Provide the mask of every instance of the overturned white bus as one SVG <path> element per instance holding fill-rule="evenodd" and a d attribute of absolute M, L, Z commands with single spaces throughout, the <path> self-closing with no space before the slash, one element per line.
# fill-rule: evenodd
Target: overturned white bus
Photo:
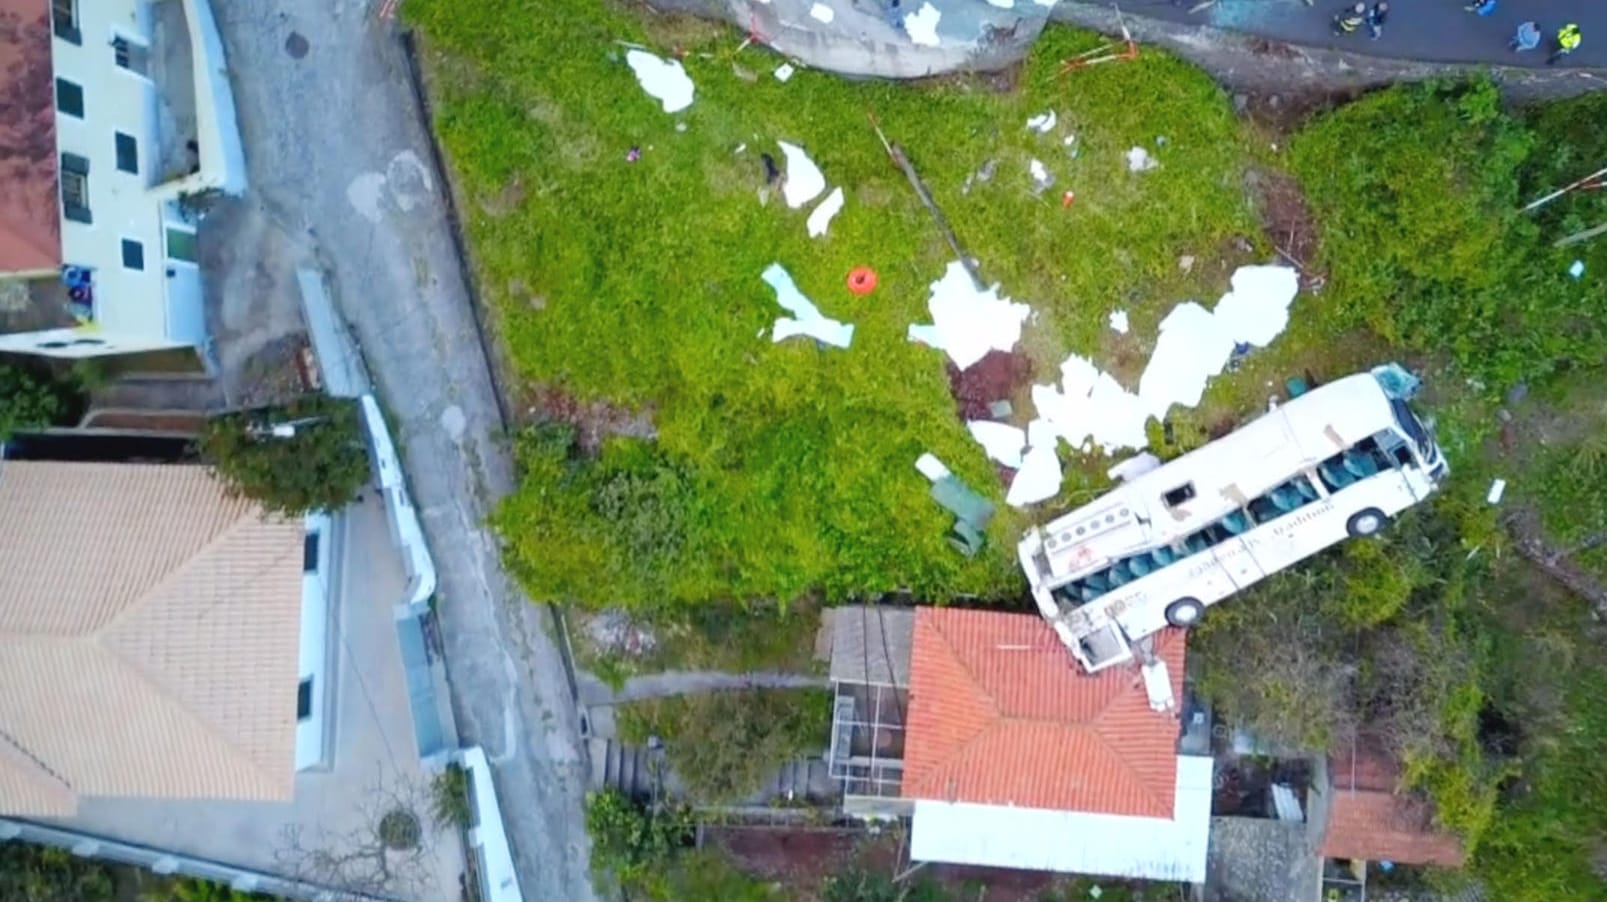
<path fill-rule="evenodd" d="M 1376 534 L 1394 515 L 1429 496 L 1448 475 L 1448 467 L 1429 430 L 1406 403 L 1417 381 L 1393 365 L 1336 380 L 1293 398 L 1225 437 L 1127 480 L 1101 498 L 1026 534 L 1017 549 L 1037 606 L 1085 670 L 1091 673 L 1133 658 L 1133 643 L 1168 626 L 1189 627 L 1199 622 L 1205 608 L 1348 537 Z"/>

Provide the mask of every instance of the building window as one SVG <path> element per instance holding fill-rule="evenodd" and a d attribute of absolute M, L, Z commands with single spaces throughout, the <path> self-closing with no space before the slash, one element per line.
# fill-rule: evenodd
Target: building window
<path fill-rule="evenodd" d="M 81 86 L 66 79 L 57 77 L 55 81 L 56 93 L 56 107 L 59 112 L 82 119 L 84 115 L 84 94 Z"/>
<path fill-rule="evenodd" d="M 143 76 L 147 75 L 149 49 L 142 44 L 132 42 L 125 38 L 119 36 L 113 38 L 111 44 L 114 54 L 114 60 L 117 66 L 126 70 Z"/>
<path fill-rule="evenodd" d="M 60 157 L 60 184 L 64 219 L 87 224 L 93 223 L 89 207 L 88 177 L 89 173 L 89 162 L 86 158 L 73 154 L 63 153 Z"/>
<path fill-rule="evenodd" d="M 140 242 L 129 239 L 122 239 L 121 245 L 122 251 L 122 260 L 124 267 L 135 270 L 144 270 L 143 246 Z"/>
<path fill-rule="evenodd" d="M 132 136 L 118 131 L 115 135 L 115 146 L 116 166 L 121 171 L 133 174 L 138 174 L 138 148 L 136 139 Z"/>
<path fill-rule="evenodd" d="M 304 573 L 315 573 L 318 569 L 320 533 L 316 532 L 306 533 L 304 540 Z"/>
<path fill-rule="evenodd" d="M 76 0 L 52 0 L 52 13 L 54 33 L 57 37 L 76 45 L 81 43 L 81 37 L 76 7 Z"/>
<path fill-rule="evenodd" d="M 194 232 L 186 229 L 167 226 L 166 234 L 167 257 L 171 260 L 193 264 L 197 262 L 196 236 Z"/>
<path fill-rule="evenodd" d="M 312 712 L 312 699 L 313 677 L 308 677 L 299 682 L 297 697 L 297 722 L 308 720 Z"/>

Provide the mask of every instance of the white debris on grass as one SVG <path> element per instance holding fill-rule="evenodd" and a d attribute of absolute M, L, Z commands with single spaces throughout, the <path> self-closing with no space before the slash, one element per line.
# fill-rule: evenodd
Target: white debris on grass
<path fill-rule="evenodd" d="M 1213 313 L 1190 301 L 1178 306 L 1162 320 L 1153 354 L 1141 378 L 1138 394 L 1148 415 L 1162 419 L 1173 404 L 1191 407 L 1198 405 L 1208 379 L 1224 370 L 1236 344 L 1243 343 L 1258 347 L 1268 345 L 1289 323 L 1288 309 L 1298 290 L 1298 274 L 1291 268 L 1280 266 L 1244 266 L 1233 272 L 1230 291 L 1219 300 Z"/>
<path fill-rule="evenodd" d="M 1019 469 L 1022 465 L 1023 452 L 1027 442 L 1026 434 L 1023 429 L 1004 423 L 987 420 L 970 420 L 967 424 L 968 429 L 975 440 L 982 445 L 989 458 L 1011 469 Z"/>
<path fill-rule="evenodd" d="M 783 63 L 774 70 L 774 75 L 776 79 L 782 82 L 788 81 L 796 71 L 794 66 L 789 63 Z"/>
<path fill-rule="evenodd" d="M 1018 508 L 1052 498 L 1059 493 L 1062 480 L 1062 473 L 1054 442 L 1032 445 L 1023 458 L 1021 466 L 1007 491 L 1006 503 Z"/>
<path fill-rule="evenodd" d="M 1109 326 L 1112 330 L 1121 334 L 1127 334 L 1130 328 L 1128 315 L 1126 311 L 1118 309 L 1110 313 L 1108 320 Z"/>
<path fill-rule="evenodd" d="M 903 24 L 912 42 L 927 46 L 938 46 L 940 42 L 936 30 L 942 13 L 930 2 L 926 2 L 915 12 L 904 17 Z"/>
<path fill-rule="evenodd" d="M 1581 278 L 1585 271 L 1585 265 L 1584 261 L 1580 259 L 1575 259 L 1572 263 L 1567 271 L 1569 275 L 1575 279 Z"/>
<path fill-rule="evenodd" d="M 832 8 L 822 3 L 815 3 L 810 10 L 810 15 L 814 18 L 823 23 L 831 23 L 834 19 L 835 14 Z"/>
<path fill-rule="evenodd" d="M 1288 325 L 1288 307 L 1298 290 L 1298 275 L 1293 269 L 1279 266 L 1245 266 L 1234 272 L 1230 289 L 1211 312 L 1195 302 L 1180 303 L 1162 320 L 1159 338 L 1134 394 L 1083 356 L 1071 355 L 1061 366 L 1061 385 L 1035 385 L 1030 392 L 1038 415 L 1028 430 L 1051 428 L 1073 446 L 1087 450 L 1091 445 L 1109 453 L 1119 449 L 1148 447 L 1146 425 L 1151 418 L 1163 419 L 1173 405 L 1198 406 L 1207 380 L 1224 369 L 1237 343 L 1266 346 Z"/>
<path fill-rule="evenodd" d="M 854 326 L 824 317 L 815 305 L 800 292 L 789 273 L 778 263 L 773 263 L 762 272 L 761 278 L 775 290 L 777 303 L 792 313 L 794 317 L 780 317 L 775 321 L 772 331 L 772 342 L 778 342 L 797 335 L 805 335 L 827 344 L 846 349 L 851 343 Z"/>
<path fill-rule="evenodd" d="M 1488 504 L 1493 505 L 1499 504 L 1504 494 L 1507 483 L 1504 479 L 1498 478 L 1493 480 L 1486 498 Z"/>
<path fill-rule="evenodd" d="M 1031 313 L 1031 307 L 1000 297 L 997 283 L 984 291 L 979 289 L 964 266 L 958 260 L 949 263 L 942 278 L 931 284 L 928 308 L 933 320 L 932 325 L 911 325 L 908 330 L 908 338 L 945 351 L 959 369 L 965 370 L 992 350 L 1011 351 L 1020 338 L 1022 325 Z"/>
<path fill-rule="evenodd" d="M 1157 167 L 1159 163 L 1155 158 L 1151 156 L 1145 148 L 1136 145 L 1125 154 L 1129 172 L 1141 172 L 1151 170 Z"/>
<path fill-rule="evenodd" d="M 795 209 L 800 207 L 820 194 L 825 188 L 825 180 L 820 170 L 803 149 L 782 140 L 779 145 L 785 155 L 786 163 L 783 185 L 783 193 L 788 206 Z"/>
<path fill-rule="evenodd" d="M 661 102 L 663 111 L 667 113 L 678 112 L 692 105 L 694 94 L 694 85 L 679 61 L 662 59 L 645 51 L 632 49 L 627 52 L 626 59 L 642 87 L 648 94 Z"/>
<path fill-rule="evenodd" d="M 810 237 L 818 237 L 826 234 L 830 223 L 844 205 L 844 193 L 841 187 L 836 187 L 810 214 L 806 223 L 808 233 Z"/>
<path fill-rule="evenodd" d="M 1029 163 L 1029 170 L 1034 181 L 1041 184 L 1049 181 L 1050 177 L 1043 163 L 1037 159 L 1031 159 Z"/>
<path fill-rule="evenodd" d="M 1057 114 L 1053 109 L 1044 113 L 1029 118 L 1026 123 L 1027 129 L 1043 134 L 1047 134 L 1055 127 L 1057 120 Z"/>
<path fill-rule="evenodd" d="M 951 471 L 940 460 L 930 453 L 923 453 L 915 462 L 915 468 L 930 481 L 937 482 L 951 475 Z"/>

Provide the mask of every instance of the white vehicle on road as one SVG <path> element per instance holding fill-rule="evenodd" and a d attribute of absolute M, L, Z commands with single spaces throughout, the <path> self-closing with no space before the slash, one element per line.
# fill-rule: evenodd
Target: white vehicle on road
<path fill-rule="evenodd" d="M 1167 626 L 1190 627 L 1198 623 L 1207 607 L 1348 537 L 1374 535 L 1397 513 L 1427 498 L 1448 475 L 1448 467 L 1430 432 L 1406 404 L 1417 382 L 1397 366 L 1387 366 L 1326 384 L 1290 400 L 1223 438 L 1130 478 L 1099 499 L 1028 533 L 1017 548 L 1038 608 L 1086 671 L 1092 673 L 1133 658 L 1133 644 Z"/>

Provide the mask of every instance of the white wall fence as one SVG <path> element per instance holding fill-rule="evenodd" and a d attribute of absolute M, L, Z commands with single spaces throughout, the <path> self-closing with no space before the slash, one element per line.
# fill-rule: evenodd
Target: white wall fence
<path fill-rule="evenodd" d="M 345 891 L 201 858 L 165 851 L 73 830 L 16 819 L 0 818 L 0 841 L 21 841 L 64 849 L 79 857 L 114 861 L 150 870 L 159 874 L 191 877 L 218 883 L 239 891 L 263 893 L 279 897 L 316 902 L 393 902 L 389 898 Z"/>

